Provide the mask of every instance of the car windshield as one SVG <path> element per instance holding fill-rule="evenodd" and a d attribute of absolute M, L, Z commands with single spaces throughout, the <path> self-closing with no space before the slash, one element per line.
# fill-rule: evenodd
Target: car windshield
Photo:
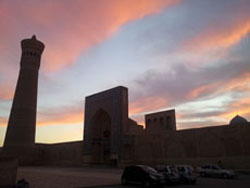
<path fill-rule="evenodd" d="M 211 169 L 220 170 L 220 167 L 216 165 L 215 165 L 211 167 L 213 168 Z"/>
<path fill-rule="evenodd" d="M 159 172 L 163 172 L 165 167 L 166 166 L 159 165 L 154 167 L 156 168 L 155 169 Z"/>
<path fill-rule="evenodd" d="M 158 172 L 154 169 L 154 168 L 146 166 L 142 166 L 143 169 L 147 172 L 151 174 L 154 174 Z"/>
<path fill-rule="evenodd" d="M 169 166 L 169 168 L 172 173 L 176 173 L 177 171 L 175 167 L 173 166 Z"/>

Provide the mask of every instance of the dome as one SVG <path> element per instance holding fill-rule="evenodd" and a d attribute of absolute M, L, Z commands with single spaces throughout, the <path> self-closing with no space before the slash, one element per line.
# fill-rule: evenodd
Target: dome
<path fill-rule="evenodd" d="M 237 124 L 241 124 L 249 122 L 244 118 L 238 115 L 237 115 L 230 121 L 230 125 Z"/>

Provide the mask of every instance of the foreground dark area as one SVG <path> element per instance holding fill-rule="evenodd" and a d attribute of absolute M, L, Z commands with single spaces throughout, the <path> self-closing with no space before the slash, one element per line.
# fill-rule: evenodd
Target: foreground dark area
<path fill-rule="evenodd" d="M 96 187 L 108 188 L 110 187 L 115 188 L 124 187 L 122 188 L 137 187 L 132 185 L 124 186 L 121 185 L 121 181 L 122 169 L 108 168 L 99 168 L 89 167 L 73 168 L 51 167 L 23 167 L 18 169 L 18 179 L 25 178 L 30 184 L 30 188 L 75 188 Z M 212 178 L 198 177 L 196 185 L 189 185 L 167 186 L 164 187 L 171 187 L 210 188 L 224 187 L 231 188 L 238 188 L 236 187 L 245 188 L 249 188 L 250 182 L 250 174 L 240 174 L 237 179 L 228 179 Z"/>
<path fill-rule="evenodd" d="M 231 188 L 238 188 L 236 187 L 245 188 L 249 188 L 250 182 L 250 175 L 241 175 L 239 178 L 235 179 L 228 179 L 210 178 L 199 178 L 197 184 L 195 185 L 187 185 L 169 186 L 164 186 L 167 187 L 176 187 L 180 188 L 184 187 L 189 188 L 220 188 L 224 187 Z M 139 186 L 128 186 L 116 185 L 113 185 L 109 186 L 98 186 L 101 188 L 135 188 Z"/>

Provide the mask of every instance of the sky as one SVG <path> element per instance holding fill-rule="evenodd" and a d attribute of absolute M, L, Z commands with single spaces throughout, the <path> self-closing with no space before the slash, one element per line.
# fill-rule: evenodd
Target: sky
<path fill-rule="evenodd" d="M 43 143 L 65 142 L 83 139 L 84 109 L 85 96 L 121 85 L 129 88 L 129 116 L 140 124 L 144 126 L 144 115 L 148 113 L 172 109 L 176 109 L 177 129 L 184 129 L 228 124 L 233 117 L 238 114 L 250 121 L 250 0 L 144 0 L 50 0 L 0 0 L 0 147 L 4 139 L 19 70 L 21 53 L 20 41 L 25 38 L 30 38 L 33 34 L 46 45 L 42 57 L 39 75 L 36 136 L 36 142 Z"/>

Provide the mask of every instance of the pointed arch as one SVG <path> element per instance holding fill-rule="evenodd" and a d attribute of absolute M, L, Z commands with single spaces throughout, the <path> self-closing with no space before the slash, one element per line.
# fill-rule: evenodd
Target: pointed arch
<path fill-rule="evenodd" d="M 106 111 L 101 108 L 94 114 L 95 115 L 91 118 L 91 122 L 92 142 L 92 160 L 97 163 L 108 163 L 110 159 L 111 131 L 111 119 L 109 115 Z"/>
<path fill-rule="evenodd" d="M 93 139 L 109 139 L 111 135 L 111 119 L 109 115 L 106 111 L 101 108 L 101 109 L 98 110 L 92 118 L 91 121 L 91 127 L 92 131 Z"/>

